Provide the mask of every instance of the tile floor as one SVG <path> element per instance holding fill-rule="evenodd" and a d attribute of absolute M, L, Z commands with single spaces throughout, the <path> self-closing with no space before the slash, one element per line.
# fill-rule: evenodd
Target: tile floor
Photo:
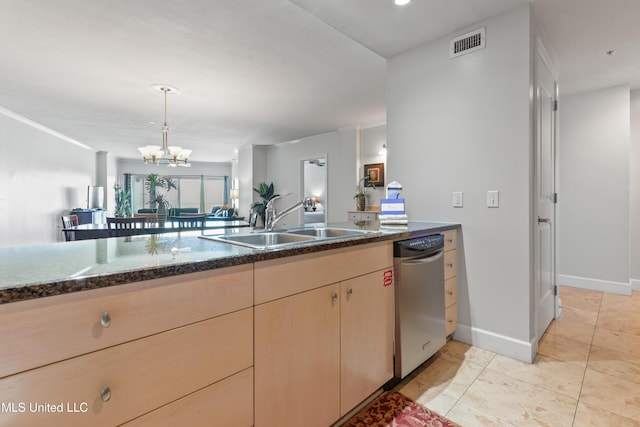
<path fill-rule="evenodd" d="M 563 307 L 561 317 L 552 323 L 539 343 L 539 354 L 532 365 L 452 340 L 433 358 L 397 386 L 397 390 L 465 427 L 484 426 L 580 426 L 615 427 L 640 426 L 640 292 L 634 292 L 631 297 L 567 287 L 559 287 Z"/>

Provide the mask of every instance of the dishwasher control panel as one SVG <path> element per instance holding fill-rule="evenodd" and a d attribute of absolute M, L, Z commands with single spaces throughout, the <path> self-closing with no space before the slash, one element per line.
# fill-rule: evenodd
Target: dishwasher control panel
<path fill-rule="evenodd" d="M 441 250 L 444 246 L 444 236 L 441 234 L 437 234 L 395 242 L 397 243 L 394 246 L 394 256 L 399 257 L 410 256 L 419 254 L 422 255 L 426 255 Z"/>

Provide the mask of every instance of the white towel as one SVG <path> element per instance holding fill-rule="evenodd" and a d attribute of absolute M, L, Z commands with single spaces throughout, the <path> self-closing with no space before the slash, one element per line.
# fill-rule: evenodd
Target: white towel
<path fill-rule="evenodd" d="M 387 219 L 383 220 L 380 220 L 380 225 L 407 225 L 408 223 L 408 219 Z"/>
<path fill-rule="evenodd" d="M 381 221 L 388 220 L 408 220 L 408 216 L 405 214 L 380 214 L 379 216 L 379 220 Z"/>

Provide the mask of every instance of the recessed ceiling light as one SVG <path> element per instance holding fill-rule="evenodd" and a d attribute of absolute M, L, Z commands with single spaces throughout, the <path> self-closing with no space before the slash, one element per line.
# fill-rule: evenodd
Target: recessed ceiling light
<path fill-rule="evenodd" d="M 405 5 L 409 3 L 411 1 L 409 0 L 395 0 L 395 4 L 398 5 Z"/>

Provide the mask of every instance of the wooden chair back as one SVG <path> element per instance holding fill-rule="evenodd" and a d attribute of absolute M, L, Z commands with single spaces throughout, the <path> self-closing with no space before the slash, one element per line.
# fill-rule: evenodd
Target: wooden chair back
<path fill-rule="evenodd" d="M 121 218 L 113 217 L 107 217 L 107 221 L 108 231 L 109 237 L 130 236 L 138 233 L 135 231 L 138 229 L 144 229 L 148 220 L 144 217 Z"/>
<path fill-rule="evenodd" d="M 61 216 L 62 226 L 63 229 L 67 229 L 79 225 L 78 215 L 69 215 L 67 216 Z M 67 230 L 63 230 L 64 236 L 66 241 L 71 241 L 75 240 L 75 235 L 74 231 Z"/>
<path fill-rule="evenodd" d="M 204 228 L 205 223 L 206 219 L 206 214 L 200 214 L 196 215 L 192 214 L 191 215 L 177 216 L 168 217 L 167 220 L 172 223 L 172 227 L 176 228 L 187 229 L 199 229 Z"/>

